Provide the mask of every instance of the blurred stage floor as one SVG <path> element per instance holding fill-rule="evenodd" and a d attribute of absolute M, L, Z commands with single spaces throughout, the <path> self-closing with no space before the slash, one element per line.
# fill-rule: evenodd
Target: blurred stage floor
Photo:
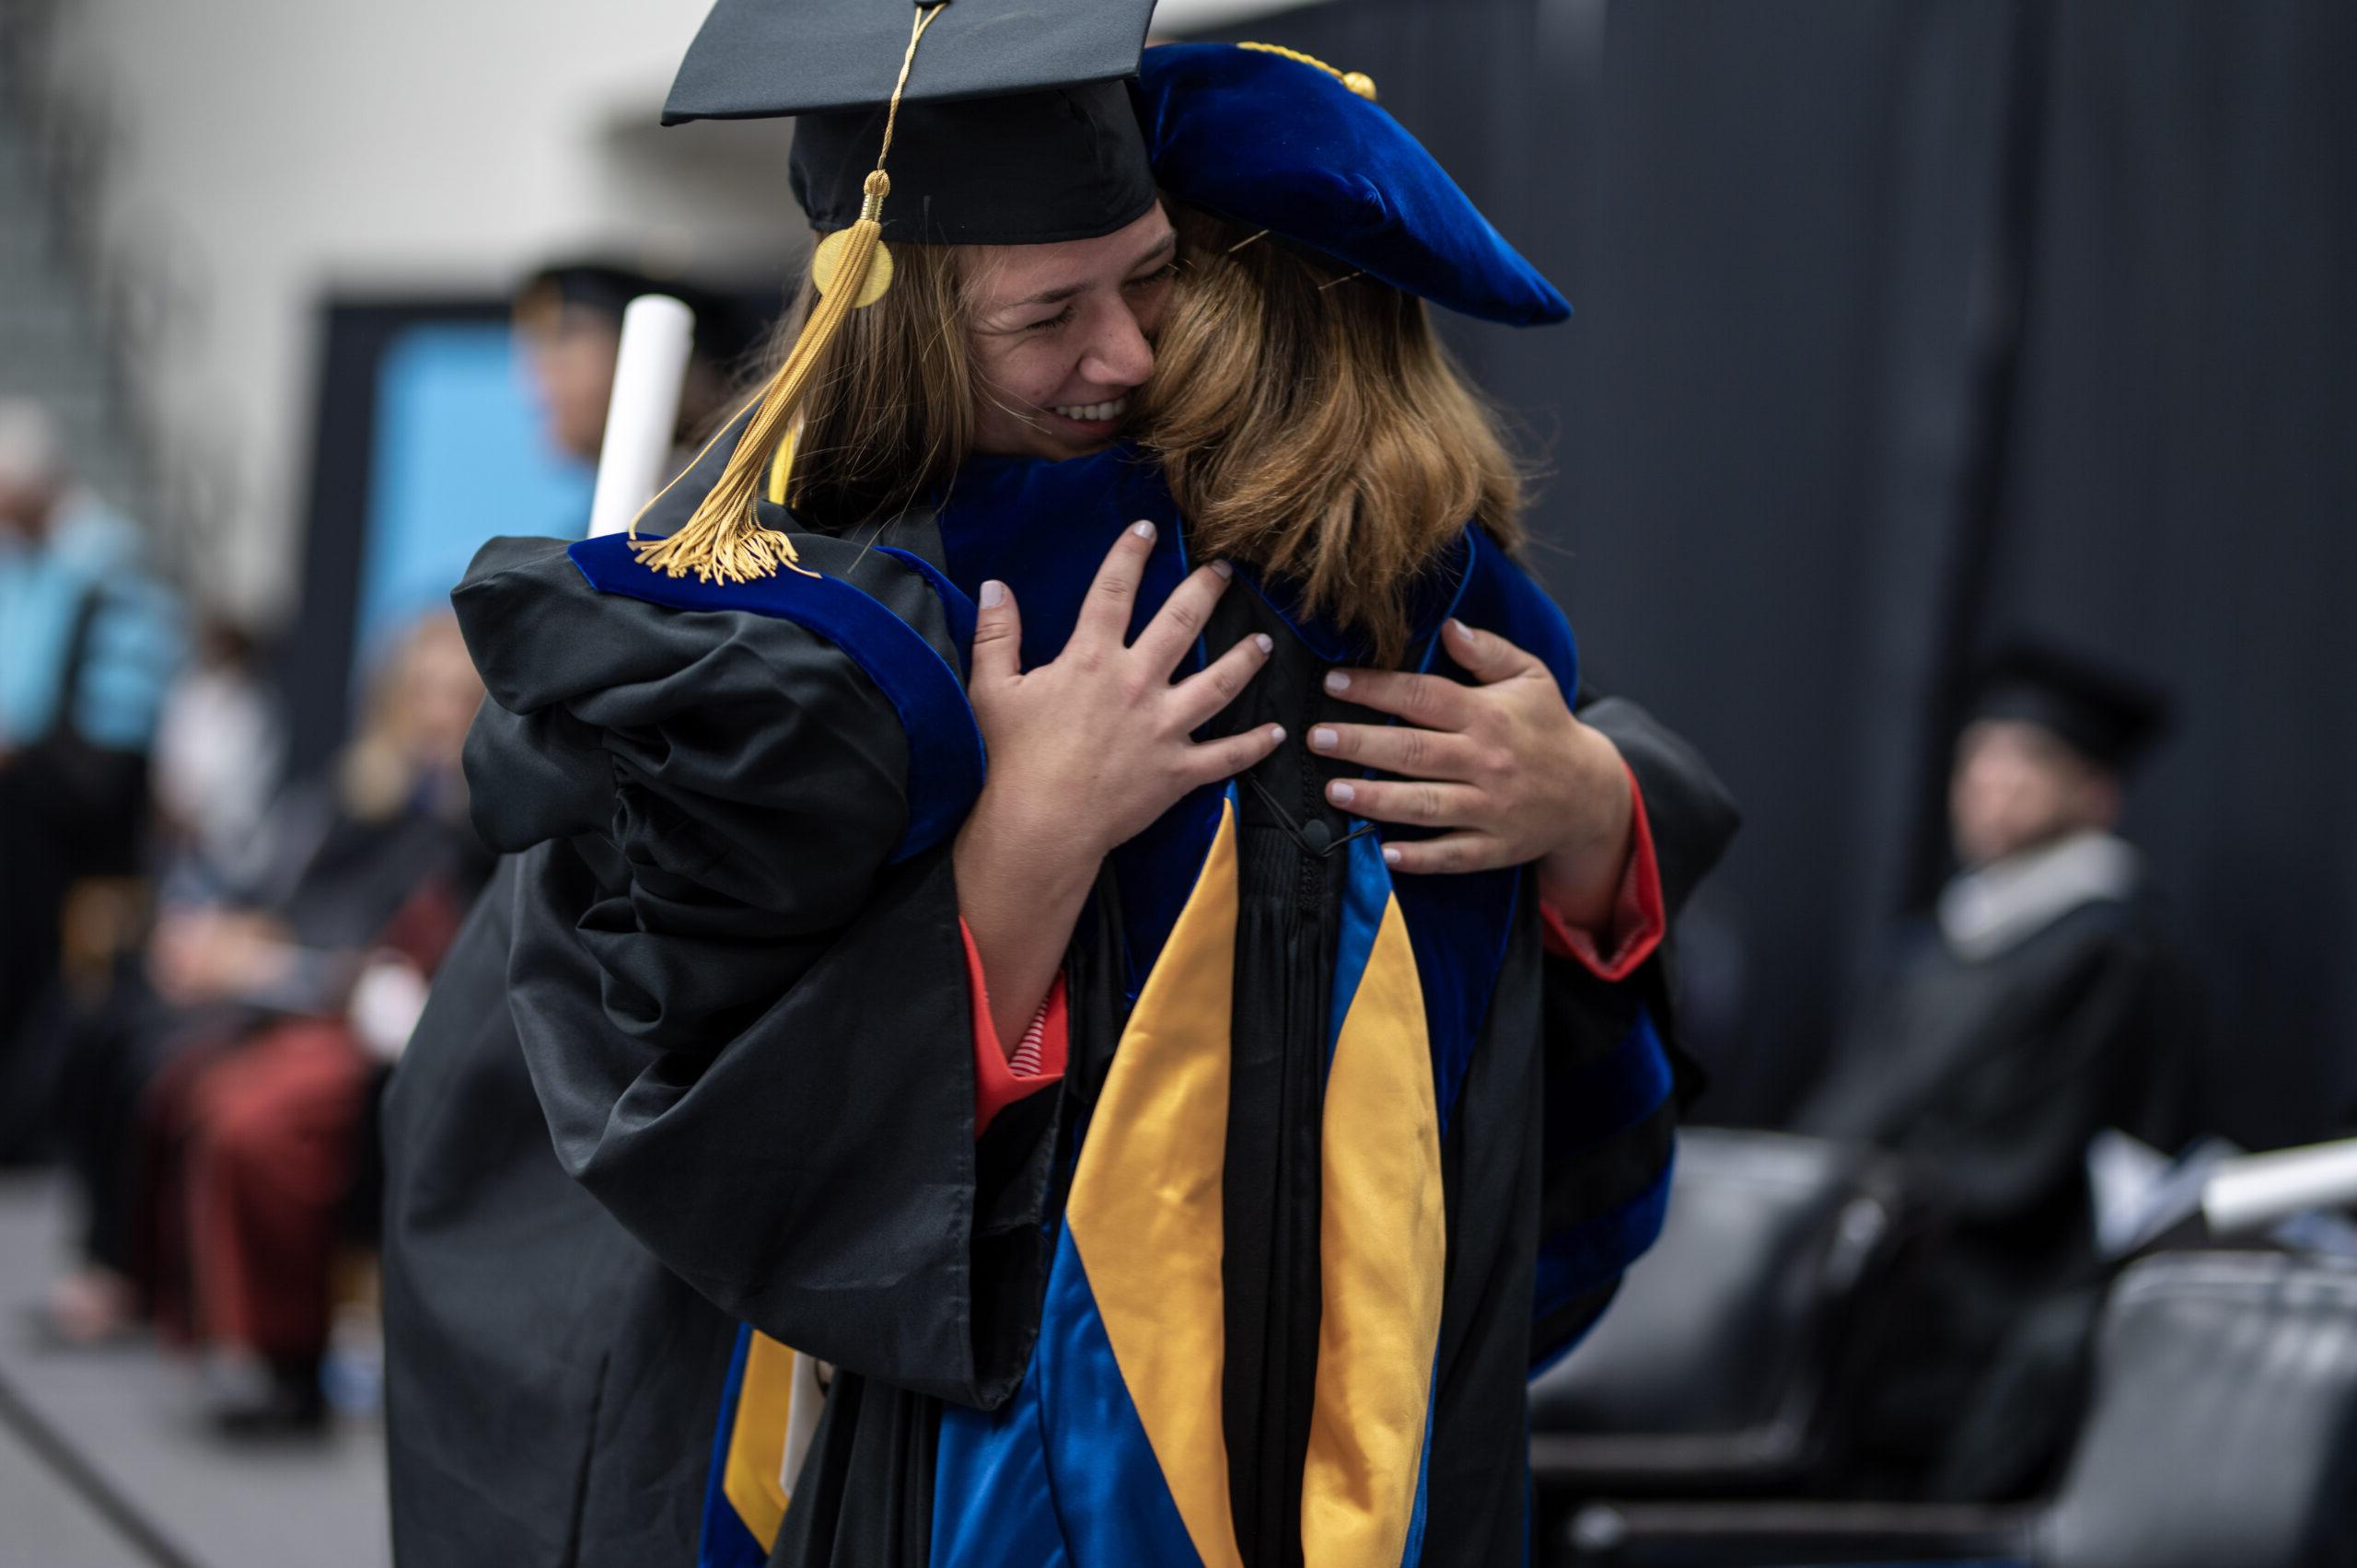
<path fill-rule="evenodd" d="M 380 1568 L 389 1563 L 380 1429 L 373 1423 L 339 1420 L 325 1441 L 304 1446 L 228 1446 L 211 1435 L 203 1423 L 188 1366 L 167 1359 L 147 1341 L 98 1352 L 62 1352 L 43 1346 L 30 1317 L 64 1260 L 69 1218 L 62 1185 L 43 1175 L 0 1175 L 0 1568 L 178 1568 L 174 1557 L 192 1568 Z M 146 1549 L 66 1478 L 76 1461 L 167 1547 L 163 1552 Z M 65 1456 L 43 1451 L 52 1442 Z"/>

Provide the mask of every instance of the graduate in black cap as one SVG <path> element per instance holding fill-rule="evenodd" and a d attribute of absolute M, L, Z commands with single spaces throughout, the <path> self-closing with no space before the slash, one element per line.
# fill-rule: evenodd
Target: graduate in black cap
<path fill-rule="evenodd" d="M 692 345 L 677 433 L 681 443 L 710 430 L 745 360 L 756 351 L 768 324 L 760 311 L 726 291 L 651 273 L 610 259 L 583 257 L 552 262 L 536 269 L 515 292 L 514 318 L 552 446 L 577 462 L 595 463 L 601 449 L 624 310 L 632 300 L 645 294 L 665 294 L 687 305 L 694 319 Z"/>
<path fill-rule="evenodd" d="M 1115 445 L 1172 310 L 1177 238 L 1153 177 L 1240 221 L 1277 196 L 1338 286 L 1360 273 L 1388 339 L 1433 362 L 1407 397 L 1455 395 L 1411 292 L 1501 319 L 1550 319 L 1563 307 L 1386 114 L 1318 63 L 1235 49 L 1150 65 L 1131 100 L 1144 6 L 763 6 L 729 0 L 682 68 L 672 116 L 798 112 L 795 189 L 825 238 L 778 371 L 628 539 L 494 542 L 455 597 L 493 695 L 469 749 L 484 833 L 517 856 L 447 970 L 393 1092 L 389 1306 L 396 1543 L 403 1562 L 1475 1562 L 1521 1550 L 1523 1377 L 1581 1332 L 1659 1222 L 1676 1098 L 1655 961 L 1668 909 L 1717 854 L 1733 816 L 1700 762 L 1633 714 L 1614 741 L 1572 719 L 1576 658 L 1561 616 L 1511 561 L 1512 484 L 1433 489 L 1419 547 L 1370 571 L 1383 591 L 1337 594 L 1240 537 L 1235 561 L 1203 565 L 1153 449 Z M 547 1123 L 537 1148 L 431 1065 L 463 1059 L 527 1065 Z M 1382 714 L 1469 689 L 1487 685 L 1415 723 L 1433 768 L 1383 753 Z M 1306 134 L 1300 163 L 1226 157 L 1280 125 Z M 1302 180 L 1359 138 L 1366 182 Z M 1451 772 L 1480 712 L 1487 784 Z M 1270 505 L 1271 535 L 1350 521 Z"/>
<path fill-rule="evenodd" d="M 2068 1430 L 2011 1432 L 2001 1452 L 1956 1453 L 1952 1441 L 2001 1343 L 2031 1307 L 2079 1278 L 2095 1261 L 2086 1146 L 2108 1126 L 2172 1153 L 2189 1133 L 2187 1090 L 2198 1044 L 2199 1002 L 2165 930 L 2141 854 L 2117 833 L 2127 776 L 2165 729 L 2166 701 L 2145 684 L 2049 643 L 2016 642 L 1988 665 L 1956 749 L 1949 813 L 1957 870 L 1928 922 L 1906 928 L 1800 1122 L 1807 1132 L 1875 1144 L 1900 1155 L 1936 1225 L 1891 1317 L 1898 1325 L 1861 1416 L 1879 1475 L 1968 1496 L 2028 1483 Z"/>

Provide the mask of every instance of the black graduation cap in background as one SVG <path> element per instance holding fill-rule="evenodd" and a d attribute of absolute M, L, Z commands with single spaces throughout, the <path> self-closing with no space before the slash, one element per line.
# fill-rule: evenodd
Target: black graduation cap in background
<path fill-rule="evenodd" d="M 552 304 L 571 306 L 610 317 L 618 324 L 630 302 L 643 295 L 662 294 L 679 299 L 694 317 L 693 353 L 716 366 L 731 366 L 755 350 L 768 331 L 771 314 L 742 292 L 712 287 L 677 276 L 659 275 L 615 259 L 591 256 L 563 259 L 535 269 L 515 294 L 519 314 L 536 311 Z"/>
<path fill-rule="evenodd" d="M 2165 694 L 2154 686 L 2100 662 L 2049 642 L 2023 638 L 2005 645 L 1986 665 L 1978 683 L 1970 717 L 2019 720 L 2045 728 L 2091 761 L 2117 770 L 2137 760 L 2165 731 L 2170 707 Z"/>
<path fill-rule="evenodd" d="M 1115 231 L 1144 214 L 1155 197 L 1143 138 L 1121 81 L 1136 73 L 1154 0 L 719 0 L 687 53 L 662 113 L 665 124 L 698 120 L 798 116 L 791 158 L 795 193 L 819 229 L 846 229 L 859 218 L 916 18 L 932 12 L 910 61 L 887 161 L 894 194 L 881 216 L 886 238 L 954 244 L 1024 244 L 1092 238 Z"/>

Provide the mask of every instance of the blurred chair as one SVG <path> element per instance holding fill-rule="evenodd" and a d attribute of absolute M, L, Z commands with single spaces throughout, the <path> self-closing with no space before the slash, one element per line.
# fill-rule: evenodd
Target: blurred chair
<path fill-rule="evenodd" d="M 2109 1295 L 2098 1341 L 2095 1400 L 2059 1494 L 2041 1507 L 1735 1502 L 1594 1504 L 1580 1513 L 1554 1547 L 1555 1563 L 1634 1568 L 1769 1568 L 1794 1564 L 1979 1562 L 2032 1568 L 2347 1568 L 2357 1562 L 2357 1266 L 2340 1260 L 2257 1253 L 2189 1252 L 2154 1256 L 2131 1267 Z"/>
<path fill-rule="evenodd" d="M 1587 1341 L 1531 1387 L 1532 1462 L 1538 1487 L 1553 1501 L 1616 1493 L 1715 1495 L 1803 1487 L 1828 1444 L 1829 1401 L 1823 1397 L 1856 1297 L 1888 1255 L 1901 1202 L 1894 1164 L 1871 1151 L 1779 1133 L 1697 1128 L 1681 1132 L 1666 1225 L 1657 1245 L 1630 1271 L 1617 1300 Z"/>

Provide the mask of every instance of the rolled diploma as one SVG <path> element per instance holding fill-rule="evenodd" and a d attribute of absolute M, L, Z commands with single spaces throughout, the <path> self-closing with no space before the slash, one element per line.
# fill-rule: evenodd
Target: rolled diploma
<path fill-rule="evenodd" d="M 2357 1138 L 2232 1159 L 2221 1164 L 2203 1190 L 2202 1211 L 2212 1232 L 2225 1235 L 2258 1228 L 2309 1210 L 2346 1206 L 2357 1202 Z"/>
<path fill-rule="evenodd" d="M 596 537 L 624 530 L 666 480 L 692 339 L 693 313 L 679 299 L 649 294 L 633 298 L 624 311 L 611 396 L 594 492 L 589 534 Z"/>

